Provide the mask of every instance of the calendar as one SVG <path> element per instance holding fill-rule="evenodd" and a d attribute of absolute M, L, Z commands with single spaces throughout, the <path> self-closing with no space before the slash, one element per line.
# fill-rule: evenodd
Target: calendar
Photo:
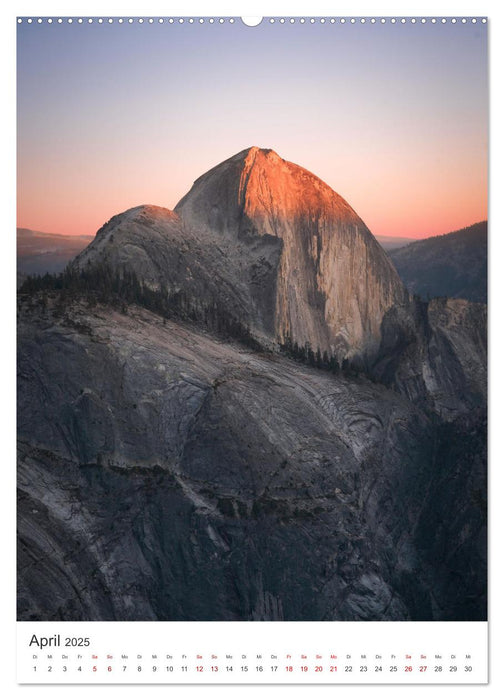
<path fill-rule="evenodd" d="M 487 508 L 487 259 L 488 19 L 480 16 L 314 16 L 293 14 L 276 16 L 17 16 L 18 174 L 17 263 L 17 680 L 20 685 L 89 684 L 342 684 L 475 685 L 488 683 Z"/>
<path fill-rule="evenodd" d="M 364 634 L 361 623 L 289 623 L 267 623 L 235 623 L 231 626 L 217 623 L 112 623 L 35 625 L 22 622 L 18 635 L 18 681 L 22 683 L 203 683 L 325 684 L 378 683 L 482 684 L 487 682 L 486 654 L 487 644 L 487 623 L 364 623 Z"/>

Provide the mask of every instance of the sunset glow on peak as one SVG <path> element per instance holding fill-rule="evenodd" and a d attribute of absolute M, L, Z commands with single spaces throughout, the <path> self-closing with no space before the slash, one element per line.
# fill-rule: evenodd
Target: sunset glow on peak
<path fill-rule="evenodd" d="M 126 34 L 121 26 L 18 25 L 18 227 L 72 234 L 92 234 L 112 215 L 147 200 L 172 209 L 196 179 L 230 154 L 243 152 L 243 143 L 265 144 L 269 147 L 248 146 L 246 157 L 282 162 L 280 153 L 318 175 L 326 185 L 350 202 L 375 235 L 419 238 L 445 233 L 487 218 L 487 39 L 485 26 L 373 26 L 329 25 L 262 25 L 251 30 L 240 23 L 220 27 L 183 25 L 171 28 L 170 41 L 166 42 L 166 27 L 132 25 Z M 226 80 L 215 84 L 214 75 L 226 75 Z"/>

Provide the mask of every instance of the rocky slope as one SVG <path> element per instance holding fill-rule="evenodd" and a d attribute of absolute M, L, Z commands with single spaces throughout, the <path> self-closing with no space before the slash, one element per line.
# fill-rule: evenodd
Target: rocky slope
<path fill-rule="evenodd" d="M 455 232 L 422 240 L 389 252 L 391 258 L 401 278 L 411 292 L 419 295 L 424 299 L 440 296 L 459 298 L 480 303 L 487 303 L 487 222 L 484 221 Z"/>
<path fill-rule="evenodd" d="M 455 299 L 411 300 L 387 256 L 349 205 L 318 178 L 268 150 L 253 148 L 240 153 L 201 176 L 173 211 L 153 206 L 139 206 L 110 219 L 62 277 L 27 281 L 19 297 L 18 344 L 19 533 L 18 617 L 25 620 L 443 620 L 486 619 L 486 306 Z M 278 343 L 289 338 L 284 350 L 294 355 L 305 343 L 337 357 L 325 358 L 334 375 L 279 355 Z"/>
<path fill-rule="evenodd" d="M 178 215 L 168 209 L 151 205 L 144 205 L 136 207 L 114 217 L 101 228 L 92 242 L 72 263 L 73 267 L 82 270 L 95 266 L 106 267 L 113 271 L 133 270 L 139 279 L 149 287 L 155 290 L 165 289 L 170 293 L 182 292 L 196 304 L 217 304 L 244 322 L 252 325 L 258 335 L 263 335 L 266 328 L 253 297 L 247 278 L 248 266 L 254 266 L 254 260 L 261 258 L 268 245 L 259 245 L 248 251 L 247 259 L 240 259 L 236 251 L 230 250 L 216 241 L 200 235 L 182 221 Z"/>
<path fill-rule="evenodd" d="M 386 254 L 348 203 L 318 178 L 302 168 L 284 160 L 272 151 L 253 147 L 232 157 L 201 176 L 172 212 L 158 207 L 138 207 L 115 217 L 98 232 L 95 240 L 74 262 L 79 268 L 104 263 L 134 269 L 140 278 L 156 288 L 165 283 L 170 289 L 182 290 L 198 298 L 214 299 L 257 333 L 274 341 L 282 341 L 288 336 L 301 345 L 308 343 L 339 357 L 372 356 L 380 342 L 380 325 L 385 313 L 392 305 L 405 301 L 405 291 Z"/>
<path fill-rule="evenodd" d="M 412 298 L 408 303 L 394 307 L 386 314 L 382 326 L 382 337 L 379 353 L 371 372 L 377 380 L 393 387 L 414 402 L 430 408 L 448 421 L 462 415 L 470 415 L 472 411 L 486 411 L 487 393 L 487 307 L 483 304 L 475 304 L 459 299 L 437 298 L 427 302 Z"/>
<path fill-rule="evenodd" d="M 447 424 L 399 394 L 362 378 L 354 380 L 310 369 L 274 354 L 252 353 L 183 324 L 165 320 L 132 306 L 126 314 L 76 301 L 61 304 L 56 295 L 22 300 L 18 327 L 19 531 L 19 619 L 55 619 L 146 620 L 165 619 L 264 620 L 483 619 L 485 615 L 485 423 L 474 411 Z"/>

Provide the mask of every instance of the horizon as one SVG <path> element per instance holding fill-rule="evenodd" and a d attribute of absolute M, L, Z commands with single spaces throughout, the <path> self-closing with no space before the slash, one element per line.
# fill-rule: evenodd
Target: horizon
<path fill-rule="evenodd" d="M 111 217 L 144 202 L 173 209 L 199 176 L 243 149 L 243 143 L 259 143 L 315 174 L 346 200 L 376 237 L 423 239 L 455 231 L 487 219 L 487 25 L 362 24 L 264 24 L 250 29 L 237 20 L 234 24 L 85 24 L 18 24 L 18 227 L 44 232 L 92 236 Z"/>
<path fill-rule="evenodd" d="M 382 239 L 399 240 L 403 239 L 412 242 L 427 240 L 431 238 L 453 234 L 483 223 L 488 223 L 488 219 L 481 219 L 483 220 L 473 222 L 458 229 L 447 231 L 443 233 L 424 236 L 416 238 L 404 236 L 392 236 L 385 234 L 374 234 L 371 230 L 371 234 L 378 240 Z M 22 230 L 26 230 L 35 233 L 52 236 L 73 237 L 77 238 L 84 237 L 94 238 L 99 229 L 95 233 L 69 234 L 53 231 L 43 231 L 38 228 L 34 228 L 29 226 L 23 226 L 19 225 L 15 227 L 17 231 Z M 156 206 L 158 205 L 148 204 L 136 205 L 138 206 Z M 125 212 L 117 212 L 118 215 Z M 111 218 L 117 214 L 112 214 L 110 218 Z M 102 225 L 106 223 L 105 220 Z"/>

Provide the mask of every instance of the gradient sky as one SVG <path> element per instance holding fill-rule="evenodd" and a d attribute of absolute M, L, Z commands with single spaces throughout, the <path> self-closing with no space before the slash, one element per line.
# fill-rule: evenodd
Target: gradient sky
<path fill-rule="evenodd" d="M 113 215 L 138 204 L 148 203 L 173 208 L 201 173 L 252 144 L 276 150 L 279 155 L 314 172 L 348 201 L 375 235 L 422 237 L 445 233 L 487 218 L 487 33 L 485 24 L 349 24 L 268 24 L 249 29 L 238 20 L 233 24 L 97 24 L 18 24 L 18 226 L 67 234 L 92 234 Z"/>

